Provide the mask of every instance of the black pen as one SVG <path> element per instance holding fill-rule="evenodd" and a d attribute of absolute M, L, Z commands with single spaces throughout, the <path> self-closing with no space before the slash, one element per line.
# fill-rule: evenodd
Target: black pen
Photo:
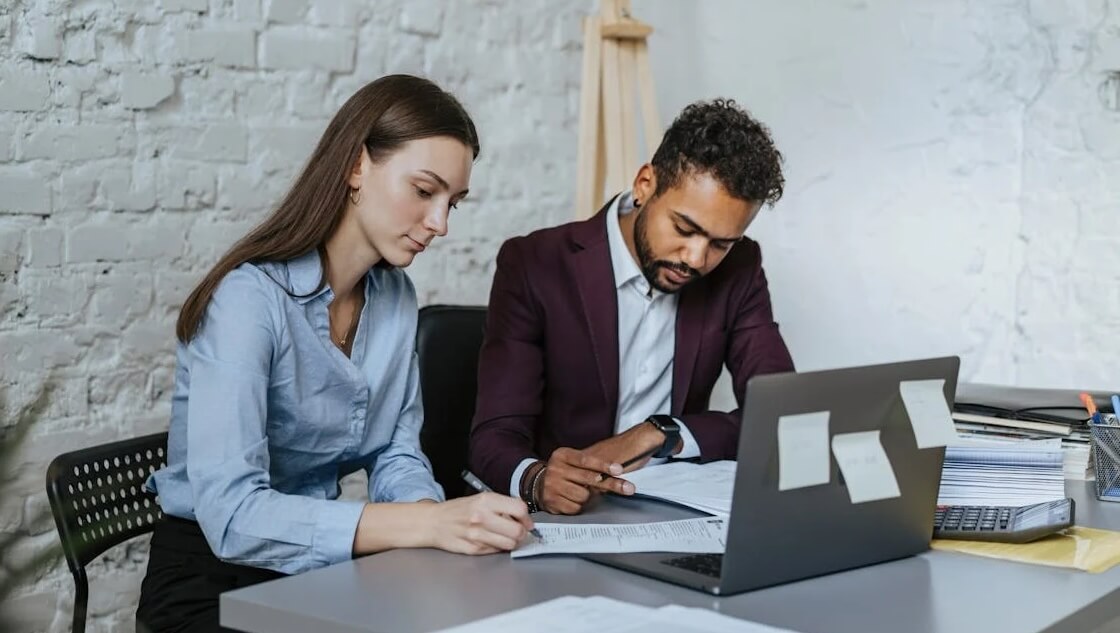
<path fill-rule="evenodd" d="M 660 446 L 656 446 L 646 451 L 645 451 L 638 455 L 627 460 L 620 465 L 624 469 L 635 463 L 652 455 L 660 448 Z M 597 483 L 601 483 L 609 476 L 601 473 Z"/>
<path fill-rule="evenodd" d="M 461 473 L 461 476 L 464 481 L 478 492 L 493 492 L 493 490 L 489 487 L 476 476 L 468 470 L 464 469 Z M 541 533 L 535 527 L 530 530 L 530 533 L 539 538 L 541 538 Z"/>
<path fill-rule="evenodd" d="M 621 465 L 624 469 L 637 462 L 643 459 L 651 456 L 661 448 L 661 446 L 656 446 L 622 463 Z"/>

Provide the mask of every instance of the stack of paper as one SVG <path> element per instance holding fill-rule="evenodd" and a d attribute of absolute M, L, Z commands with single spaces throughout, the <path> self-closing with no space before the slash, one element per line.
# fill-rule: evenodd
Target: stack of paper
<path fill-rule="evenodd" d="M 1065 498 L 1062 443 L 1060 439 L 1036 440 L 1005 440 L 962 438 L 957 444 L 947 446 L 938 503 L 950 505 L 976 505 L 1019 506 Z"/>
<path fill-rule="evenodd" d="M 1090 445 L 1085 442 L 1062 440 L 1063 462 L 1064 478 L 1072 480 L 1093 480 L 1093 473 L 1091 465 L 1091 452 Z"/>
<path fill-rule="evenodd" d="M 625 479 L 633 483 L 637 494 L 662 499 L 715 515 L 728 516 L 730 513 L 736 466 L 735 461 L 718 461 L 701 465 L 687 462 L 673 462 L 649 467 L 624 475 Z"/>
<path fill-rule="evenodd" d="M 599 596 L 587 597 L 566 596 L 444 630 L 439 633 L 523 633 L 530 631 L 541 633 L 653 633 L 792 633 L 787 630 L 734 618 L 704 609 L 690 608 L 674 605 L 652 608 Z"/>

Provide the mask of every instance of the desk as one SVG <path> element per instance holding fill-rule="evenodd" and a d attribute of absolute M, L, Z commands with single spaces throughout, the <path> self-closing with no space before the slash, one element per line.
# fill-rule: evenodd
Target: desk
<path fill-rule="evenodd" d="M 726 614 L 807 633 L 935 632 L 962 633 L 1092 632 L 1120 616 L 1120 566 L 1098 575 L 1077 571 L 992 560 L 955 553 L 930 551 L 915 557 L 722 598 L 634 575 L 573 557 L 511 559 L 506 555 L 467 557 L 431 550 L 394 550 L 221 595 L 221 624 L 255 633 L 428 631 L 466 622 L 564 595 L 601 595 L 650 606 L 672 603 L 712 609 Z M 616 523 L 687 518 L 699 513 L 651 500 L 607 498 L 581 517 L 546 517 L 548 521 Z M 1091 482 L 1067 482 L 1067 493 L 1076 499 L 1079 525 L 1120 530 L 1120 505 L 1096 501 Z"/>

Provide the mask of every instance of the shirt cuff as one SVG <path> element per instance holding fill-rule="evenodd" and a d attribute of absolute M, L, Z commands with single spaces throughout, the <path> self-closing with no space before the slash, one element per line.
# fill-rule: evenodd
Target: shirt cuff
<path fill-rule="evenodd" d="M 526 458 L 516 467 L 511 478 L 510 485 L 510 496 L 520 499 L 520 485 L 521 479 L 526 469 L 538 460 L 531 458 Z"/>
<path fill-rule="evenodd" d="M 322 504 L 315 510 L 316 516 L 313 551 L 319 552 L 325 564 L 329 565 L 352 559 L 354 541 L 358 524 L 365 505 L 363 501 L 343 501 L 337 500 Z"/>
<path fill-rule="evenodd" d="M 680 433 L 683 443 L 683 447 L 679 454 L 671 456 L 674 459 L 684 459 L 697 458 L 701 455 L 699 446 L 693 435 L 681 419 L 674 418 L 680 429 Z"/>

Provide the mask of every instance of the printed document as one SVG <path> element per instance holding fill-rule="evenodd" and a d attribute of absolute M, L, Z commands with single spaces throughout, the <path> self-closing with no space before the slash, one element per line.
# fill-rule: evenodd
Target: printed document
<path fill-rule="evenodd" d="M 703 464 L 684 462 L 673 462 L 644 468 L 621 476 L 634 484 L 637 494 L 661 499 L 712 514 L 726 516 L 730 514 L 736 467 L 736 461 L 725 460 Z"/>
<path fill-rule="evenodd" d="M 702 518 L 646 523 L 624 524 L 578 524 L 536 523 L 535 527 L 541 533 L 540 537 L 528 536 L 518 549 L 511 552 L 512 559 L 545 554 L 657 552 L 708 553 L 722 553 L 726 546 L 726 520 L 722 517 L 702 517 Z"/>

